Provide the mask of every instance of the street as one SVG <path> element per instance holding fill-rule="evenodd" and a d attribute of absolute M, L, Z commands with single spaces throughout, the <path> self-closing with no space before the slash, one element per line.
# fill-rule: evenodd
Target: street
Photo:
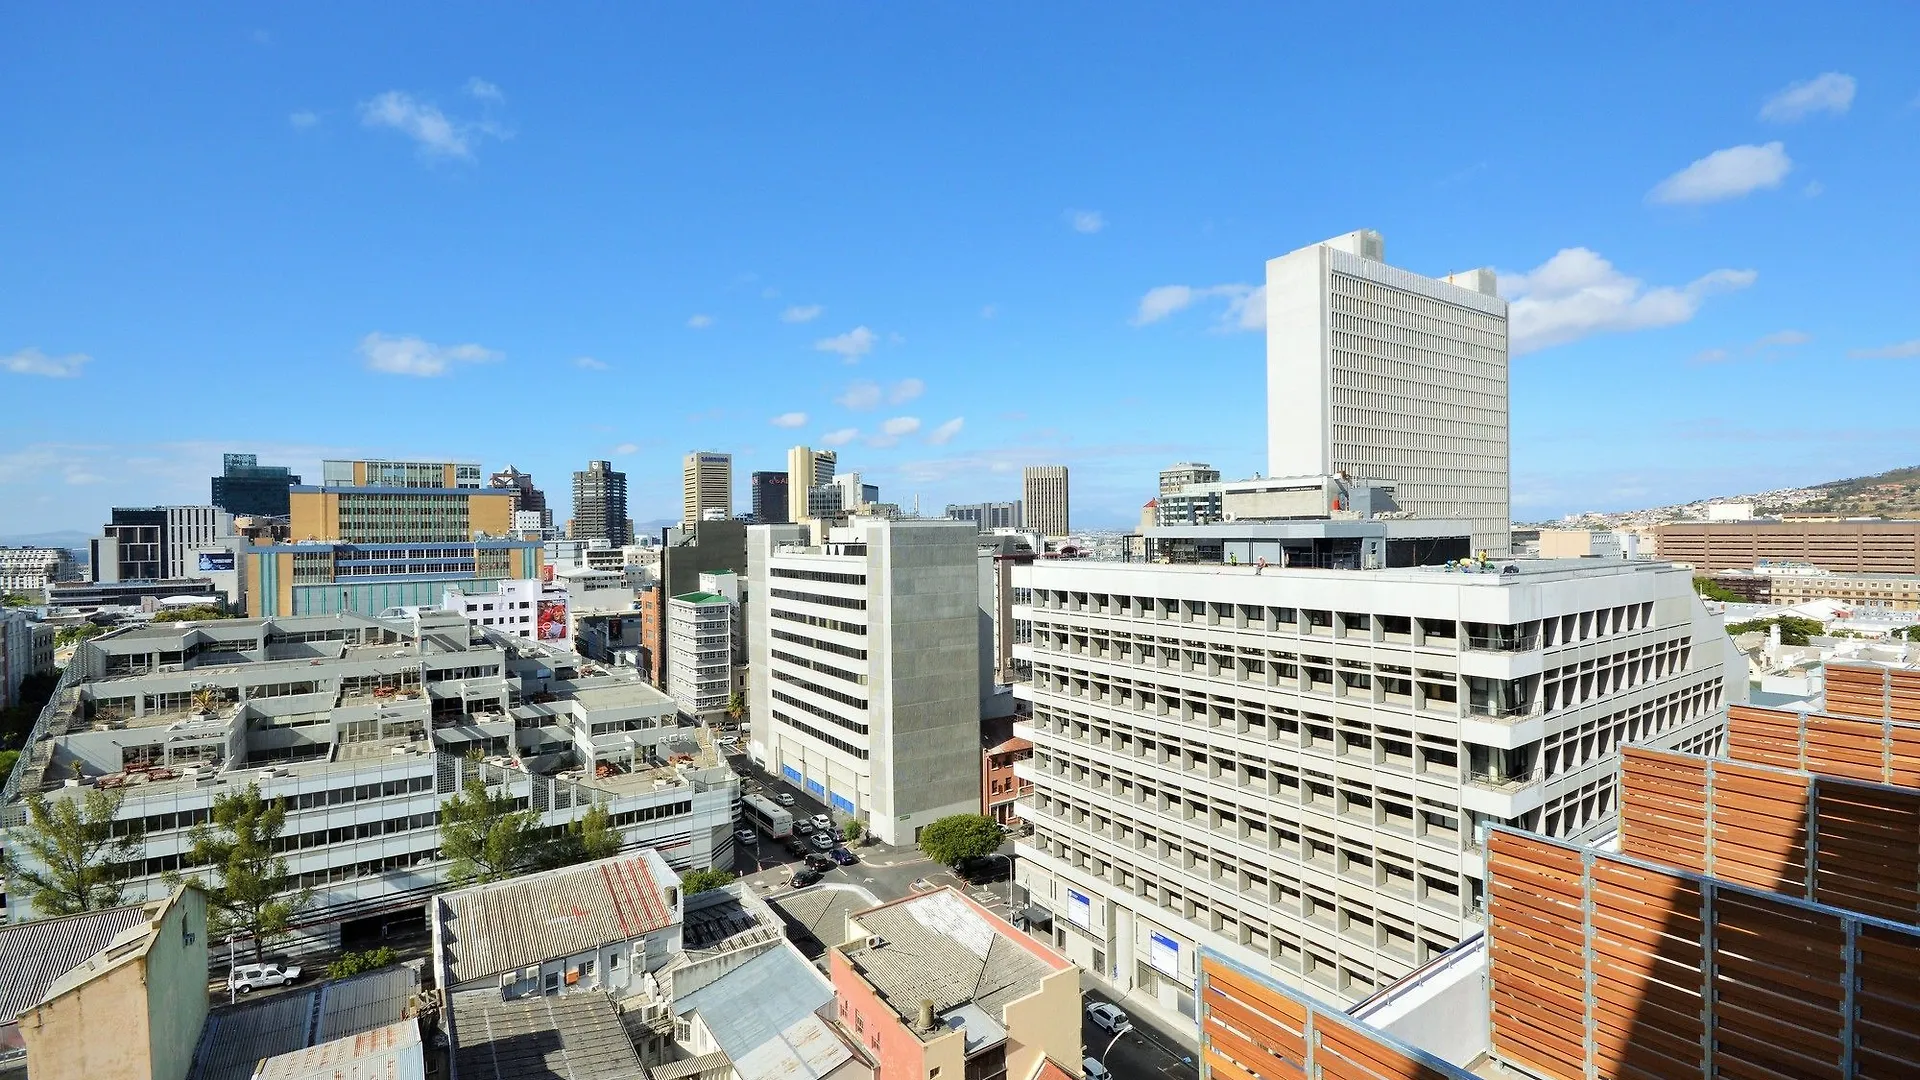
<path fill-rule="evenodd" d="M 1177 1080 L 1193 1080 L 1198 1074 L 1190 1052 L 1176 1039 L 1157 1025 L 1141 1016 L 1129 1014 L 1134 1030 L 1117 1038 L 1085 1017 L 1084 1006 L 1099 1002 L 1113 1003 L 1112 997 L 1083 984 L 1083 1010 L 1082 1017 L 1084 1054 L 1089 1057 L 1101 1058 L 1104 1052 L 1104 1064 L 1117 1080 L 1140 1080 L 1151 1077 L 1165 1077 Z"/>

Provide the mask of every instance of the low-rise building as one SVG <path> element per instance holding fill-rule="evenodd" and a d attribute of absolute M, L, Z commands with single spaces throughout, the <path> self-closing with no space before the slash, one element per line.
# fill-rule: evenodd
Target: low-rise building
<path fill-rule="evenodd" d="M 29 616 L 24 610 L 0 609 L 0 708 L 9 708 L 19 704 L 21 685 L 28 676 L 53 672 L 54 627 Z"/>
<path fill-rule="evenodd" d="M 191 1080 L 325 1080 L 424 1080 L 424 1072 L 405 1070 L 424 1056 L 408 1048 L 429 1040 L 433 1032 L 419 1029 L 433 1018 L 422 999 L 419 963 L 410 961 L 339 980 L 303 980 L 299 985 L 214 1010 L 199 1029 Z M 391 1062 L 397 1071 L 372 1068 Z M 352 1072 L 352 1064 L 359 1063 L 366 1071 Z M 225 961 L 215 964 L 216 977 Z"/>
<path fill-rule="evenodd" d="M 502 580 L 542 580 L 542 547 L 538 542 L 503 539 L 485 539 L 476 541 L 419 541 L 385 544 L 301 540 L 293 543 L 249 546 L 243 550 L 248 617 L 261 618 L 348 612 L 369 616 L 394 607 L 437 607 L 449 585 L 464 592 L 494 593 Z"/>
<path fill-rule="evenodd" d="M 1909 612 L 1920 611 L 1920 573 L 1896 574 L 1837 572 L 1807 568 L 1765 566 L 1758 571 L 1771 583 L 1767 596 L 1762 602 L 1791 606 L 1818 600 L 1835 600 L 1860 613 Z"/>
<path fill-rule="evenodd" d="M 874 1059 L 879 1080 L 925 1080 L 935 1077 L 1032 1080 L 1049 1061 L 1078 1078 L 1082 1071 L 1080 971 L 1063 958 L 955 890 L 942 888 L 848 915 L 844 943 L 828 948 L 829 973 L 837 997 L 838 1025 Z"/>
<path fill-rule="evenodd" d="M 1766 563 L 1796 562 L 1835 572 L 1899 574 L 1920 574 L 1920 521 L 1800 521 L 1754 520 L 1746 521 L 1674 522 L 1655 527 L 1655 557 L 1689 566 L 1700 572 L 1736 569 L 1752 569 Z"/>
<path fill-rule="evenodd" d="M 703 1064 L 701 1075 L 710 1075 L 725 1067 L 725 1080 L 860 1080 L 875 1075 L 833 1027 L 835 988 L 795 947 L 784 941 L 758 951 L 707 984 L 675 995 L 673 1003 L 677 1044 L 686 1062 Z M 671 1077 L 676 1071 L 669 1064 L 663 1068 Z"/>
<path fill-rule="evenodd" d="M 62 801 L 99 787 L 121 793 L 118 819 L 142 834 L 128 896 L 148 900 L 164 894 L 165 874 L 183 869 L 180 856 L 191 828 L 206 821 L 216 797 L 252 786 L 289 807 L 281 845 L 297 883 L 315 892 L 298 932 L 330 945 L 346 920 L 376 920 L 421 903 L 444 886 L 438 829 L 440 805 L 471 778 L 527 803 L 543 830 L 559 830 L 594 806 L 605 807 L 628 848 L 655 848 L 673 867 L 692 868 L 730 864 L 738 781 L 703 731 L 677 728 L 673 701 L 636 676 L 599 667 L 568 649 L 471 626 L 461 615 L 429 609 L 403 619 L 337 615 L 131 627 L 80 644 L 0 800 L 0 829 L 24 826 L 29 792 Z M 11 906 L 15 920 L 33 915 L 25 903 Z"/>
<path fill-rule="evenodd" d="M 734 668 L 744 651 L 740 613 L 738 577 L 732 573 L 700 574 L 701 589 L 672 597 L 667 604 L 667 638 L 672 671 L 668 688 L 684 715 L 703 720 L 715 719 L 726 710 L 734 687 Z"/>
<path fill-rule="evenodd" d="M 24 1061 L 25 1044 L 20 1032 L 18 1017 L 38 1004 L 57 980 L 113 942 L 123 931 L 149 923 L 152 914 L 146 905 L 132 904 L 28 923 L 0 927 L 0 971 L 7 974 L 0 982 L 0 1075 Z"/>
<path fill-rule="evenodd" d="M 1015 717 L 1009 716 L 982 721 L 982 788 L 981 813 L 1010 828 L 1020 824 L 1015 813 L 1015 801 L 1032 793 L 1033 784 L 1019 774 L 1016 765 L 1032 758 L 1033 745 L 1031 741 L 1013 734 Z"/>
<path fill-rule="evenodd" d="M 221 589 L 209 578 L 186 578 L 169 580 L 103 582 L 61 582 L 47 586 L 48 607 L 90 613 L 106 608 L 126 608 L 153 611 L 159 601 L 171 598 L 189 598 L 215 606 L 225 605 Z"/>
<path fill-rule="evenodd" d="M 495 629 L 503 634 L 538 639 L 540 604 L 545 600 L 556 601 L 564 608 L 566 602 L 564 592 L 558 591 L 550 599 L 546 594 L 552 587 L 533 579 L 511 579 L 498 582 L 493 592 L 469 592 L 450 584 L 444 588 L 440 605 L 443 610 L 460 613 L 475 625 Z"/>
<path fill-rule="evenodd" d="M 16 594 L 27 595 L 35 604 L 44 602 L 47 587 L 57 582 L 78 580 L 80 575 L 71 551 L 63 547 L 0 547 L 0 596 Z"/>

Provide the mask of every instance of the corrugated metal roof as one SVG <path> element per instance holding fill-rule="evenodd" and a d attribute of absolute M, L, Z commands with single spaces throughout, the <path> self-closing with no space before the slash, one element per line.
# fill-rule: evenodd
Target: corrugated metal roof
<path fill-rule="evenodd" d="M 848 958 L 900 1016 L 914 1018 L 921 1001 L 931 999 L 940 1015 L 963 1003 L 972 1001 L 996 1017 L 1006 1003 L 1032 993 L 1054 968 L 1015 941 L 1007 939 L 952 891 L 942 890 L 856 915 L 859 923 L 870 934 L 883 939 L 879 946 L 847 950 Z"/>
<path fill-rule="evenodd" d="M 53 983 L 111 942 L 120 933 L 147 921 L 144 905 L 132 905 L 0 928 L 0 1012 L 0 1024 L 13 1022 L 20 1013 L 38 1003 Z"/>
<path fill-rule="evenodd" d="M 460 984 L 633 939 L 674 924 L 676 914 L 649 863 L 660 857 L 647 851 L 443 894 L 437 901 L 452 983 Z"/>
<path fill-rule="evenodd" d="M 357 976 L 283 993 L 262 1000 L 213 1012 L 202 1029 L 192 1080 L 248 1080 L 258 1062 L 400 1022 L 419 984 L 419 972 L 413 965 L 398 965 Z"/>
<path fill-rule="evenodd" d="M 252 1080 L 424 1080 L 426 1072 L 423 1048 L 417 1019 L 409 1019 L 264 1060 L 252 1074 Z"/>
<path fill-rule="evenodd" d="M 790 945 L 784 943 L 766 951 L 697 990 L 674 1000 L 676 1014 L 698 1013 L 743 1080 L 818 1080 L 851 1056 L 851 1052 L 823 1023 L 816 1012 L 834 1000 L 832 985 Z"/>
<path fill-rule="evenodd" d="M 454 1074 L 462 1080 L 638 1080 L 646 1075 L 630 1037 L 608 995 L 597 991 L 503 1001 L 496 990 L 455 994 L 450 1009 L 455 1050 Z"/>

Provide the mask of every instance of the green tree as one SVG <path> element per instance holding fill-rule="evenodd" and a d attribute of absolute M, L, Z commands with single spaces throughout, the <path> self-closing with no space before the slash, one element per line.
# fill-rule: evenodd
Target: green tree
<path fill-rule="evenodd" d="M 862 822 L 854 818 L 847 818 L 842 823 L 843 834 L 849 843 L 857 843 L 862 837 L 865 831 Z"/>
<path fill-rule="evenodd" d="M 165 609 L 155 614 L 153 621 L 160 623 L 219 620 L 238 617 L 212 605 L 192 605 L 184 607 Z"/>
<path fill-rule="evenodd" d="M 1910 641 L 1920 641 L 1920 623 L 1895 632 L 1893 636 L 1902 637 Z"/>
<path fill-rule="evenodd" d="M 920 850 L 935 862 L 951 866 L 958 866 L 972 859 L 983 857 L 996 851 L 1004 840 L 1002 828 L 990 818 L 976 814 L 956 814 L 936 820 L 922 829 L 919 841 Z"/>
<path fill-rule="evenodd" d="M 516 810 L 512 796 L 492 793 L 478 776 L 468 779 L 462 791 L 442 804 L 440 819 L 441 851 L 451 860 L 450 881 L 459 886 L 502 880 L 528 869 L 534 860 L 537 815 L 531 811 Z"/>
<path fill-rule="evenodd" d="M 1692 579 L 1695 592 L 1705 599 L 1723 602 L 1739 603 L 1745 600 L 1739 594 L 1707 577 L 1696 576 Z"/>
<path fill-rule="evenodd" d="M 538 869 L 549 869 L 607 858 L 617 854 L 623 842 L 623 835 L 613 826 L 610 812 L 596 805 L 579 819 L 567 824 L 564 829 L 533 861 Z"/>
<path fill-rule="evenodd" d="M 17 750 L 0 750 L 0 785 L 4 785 L 5 781 L 9 776 L 21 756 L 21 752 Z"/>
<path fill-rule="evenodd" d="M 274 853 L 286 821 L 285 800 L 267 801 L 254 783 L 242 790 L 217 797 L 211 811 L 211 825 L 200 825 L 191 832 L 187 864 L 208 874 L 209 928 L 216 934 L 244 933 L 251 937 L 255 961 L 262 960 L 267 943 L 286 934 L 293 918 L 312 903 L 312 890 L 298 888 L 285 859 Z"/>
<path fill-rule="evenodd" d="M 729 718 L 737 723 L 746 712 L 746 705 L 742 692 L 735 691 L 730 695 L 725 708 L 725 713 Z"/>
<path fill-rule="evenodd" d="M 681 885 L 684 895 L 688 897 L 730 884 L 736 879 L 736 875 L 730 871 L 716 868 L 689 871 L 681 875 Z"/>
<path fill-rule="evenodd" d="M 117 835 L 112 821 L 122 801 L 119 794 L 92 788 L 82 799 L 60 798 L 50 804 L 37 792 L 27 795 L 28 828 L 14 834 L 14 842 L 30 858 L 23 860 L 11 852 L 0 853 L 0 870 L 4 870 L 16 894 L 24 896 L 42 917 L 62 916 L 116 906 L 123 902 L 123 888 L 139 846 L 138 835 L 128 828 Z"/>
<path fill-rule="evenodd" d="M 105 633 L 105 628 L 93 622 L 84 622 L 71 626 L 59 628 L 55 636 L 57 646 L 64 646 L 78 643 Z"/>
<path fill-rule="evenodd" d="M 1725 629 L 1731 636 L 1753 632 L 1766 633 L 1776 622 L 1780 627 L 1781 644 L 1789 646 L 1809 646 L 1811 636 L 1824 634 L 1824 626 L 1817 620 L 1802 616 L 1784 615 L 1776 618 L 1758 619 L 1729 625 Z"/>
<path fill-rule="evenodd" d="M 0 597 L 0 607 L 6 607 L 10 608 L 19 607 L 35 606 L 40 602 L 23 593 L 8 593 Z"/>
<path fill-rule="evenodd" d="M 326 971 L 328 979 L 342 979 L 396 964 L 399 960 L 398 953 L 391 947 L 381 946 L 374 949 L 361 952 L 349 952 L 327 965 Z"/>

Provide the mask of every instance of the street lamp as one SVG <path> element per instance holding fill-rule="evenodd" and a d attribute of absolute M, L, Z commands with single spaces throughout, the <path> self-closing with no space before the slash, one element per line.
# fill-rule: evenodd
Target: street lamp
<path fill-rule="evenodd" d="M 229 946 L 229 965 L 230 975 L 229 979 L 230 1005 L 237 1003 L 237 986 L 233 977 L 237 963 L 237 934 L 229 934 L 226 941 Z"/>
<path fill-rule="evenodd" d="M 1113 1047 L 1126 1032 L 1126 1027 L 1116 1031 L 1113 1037 L 1109 1042 L 1107 1046 L 1101 1053 L 1098 1060 L 1103 1068 L 1106 1068 L 1105 1063 L 1105 1058 Z"/>

